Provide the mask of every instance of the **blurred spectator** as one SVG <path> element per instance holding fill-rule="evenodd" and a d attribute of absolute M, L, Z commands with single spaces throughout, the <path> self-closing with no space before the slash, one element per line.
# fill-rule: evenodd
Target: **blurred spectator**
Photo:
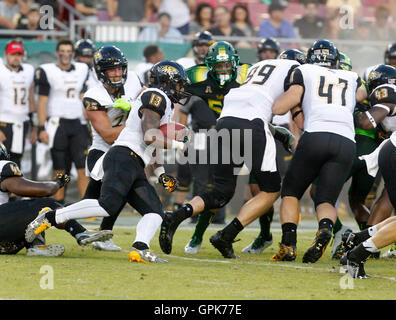
<path fill-rule="evenodd" d="M 340 28 L 340 14 L 337 12 L 335 12 L 326 19 L 325 24 L 323 31 L 323 38 L 336 40 L 335 39 L 340 39 L 341 26 Z"/>
<path fill-rule="evenodd" d="M 203 2 L 198 5 L 196 10 L 194 22 L 193 20 L 190 24 L 189 31 L 190 34 L 195 34 L 198 32 L 202 31 L 206 31 L 212 27 L 213 23 L 213 19 L 214 9 L 209 3 Z"/>
<path fill-rule="evenodd" d="M 371 22 L 365 19 L 359 19 L 356 26 L 356 31 L 355 36 L 356 40 L 370 40 L 372 24 Z"/>
<path fill-rule="evenodd" d="M 14 14 L 13 21 L 17 27 L 19 24 L 26 25 L 27 23 L 27 15 L 29 11 L 31 5 L 33 1 L 31 0 L 17 0 L 18 7 L 19 13 L 15 15 Z"/>
<path fill-rule="evenodd" d="M 214 11 L 215 27 L 209 29 L 209 33 L 210 31 L 215 37 L 216 35 L 223 36 L 244 36 L 244 33 L 240 30 L 231 24 L 231 15 L 228 8 L 224 6 L 220 5 L 220 6 L 216 7 Z"/>
<path fill-rule="evenodd" d="M 147 84 L 147 71 L 155 64 L 165 59 L 164 55 L 162 51 L 159 46 L 155 45 L 149 45 L 144 49 L 143 53 L 145 60 L 145 62 L 138 63 L 134 70 L 137 74 L 140 80 L 143 84 Z"/>
<path fill-rule="evenodd" d="M 23 30 L 28 30 L 35 31 L 42 30 L 40 26 L 40 18 L 41 18 L 39 5 L 35 3 L 34 3 L 30 5 L 28 12 L 26 16 L 26 24 L 25 21 L 22 21 L 18 24 L 16 29 Z M 39 36 L 21 36 L 24 38 L 34 38 L 41 39 L 41 37 Z"/>
<path fill-rule="evenodd" d="M 152 9 L 151 0 L 107 0 L 107 11 L 112 21 L 122 21 L 145 22 L 149 22 L 153 11 Z"/>
<path fill-rule="evenodd" d="M 282 38 L 296 38 L 296 34 L 292 24 L 284 19 L 284 11 L 286 7 L 282 1 L 273 1 L 268 8 L 269 18 L 261 23 L 259 29 L 258 33 L 258 37 L 269 38 L 267 37 Z"/>
<path fill-rule="evenodd" d="M 252 23 L 251 23 L 248 10 L 244 4 L 238 3 L 233 7 L 233 9 L 231 13 L 231 23 L 240 30 L 248 37 L 254 37 L 256 32 L 255 31 Z"/>
<path fill-rule="evenodd" d="M 181 34 L 186 35 L 190 32 L 189 31 L 190 13 L 195 13 L 196 1 L 194 0 L 151 0 L 154 8 L 159 12 L 164 12 L 168 13 L 171 17 L 171 27 L 177 28 Z"/>
<path fill-rule="evenodd" d="M 394 30 L 391 29 L 391 25 L 389 22 L 391 15 L 389 7 L 385 5 L 381 4 L 376 6 L 375 13 L 375 22 L 371 30 L 371 39 L 381 41 L 390 41 L 394 40 Z"/>
<path fill-rule="evenodd" d="M 15 16 L 19 13 L 19 9 L 17 4 L 17 0 L 4 0 L 0 2 L 0 28 L 3 29 L 15 29 L 16 25 L 14 21 L 13 22 L 14 16 Z"/>
<path fill-rule="evenodd" d="M 163 12 L 158 15 L 158 21 L 160 25 L 160 30 L 156 27 L 147 27 L 143 29 L 140 33 L 138 37 L 138 41 L 147 42 L 158 42 L 179 43 L 183 43 L 183 39 L 180 37 L 182 36 L 178 29 L 171 26 L 171 17 L 167 12 Z"/>
<path fill-rule="evenodd" d="M 298 29 L 299 36 L 302 38 L 307 38 L 316 39 L 320 38 L 323 30 L 324 24 L 324 19 L 318 16 L 317 6 L 317 2 L 314 0 L 307 0 L 304 4 L 304 16 L 294 22 L 294 26 Z"/>
<path fill-rule="evenodd" d="M 75 7 L 77 11 L 84 15 L 86 20 L 91 21 L 96 21 L 100 20 L 98 18 L 99 12 L 104 11 L 106 7 L 105 0 L 75 0 Z"/>

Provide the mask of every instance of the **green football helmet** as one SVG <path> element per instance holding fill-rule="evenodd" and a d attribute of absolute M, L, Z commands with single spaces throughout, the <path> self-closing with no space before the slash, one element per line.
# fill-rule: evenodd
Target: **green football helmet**
<path fill-rule="evenodd" d="M 346 71 L 351 71 L 352 69 L 352 64 L 350 59 L 345 53 L 341 52 L 340 53 L 340 58 L 339 65 L 339 69 L 348 70 Z"/>
<path fill-rule="evenodd" d="M 235 79 L 237 72 L 237 68 L 239 64 L 239 57 L 236 52 L 235 48 L 228 42 L 224 41 L 216 42 L 209 47 L 208 52 L 205 59 L 205 63 L 209 70 L 209 75 L 213 77 L 216 81 L 223 85 Z"/>

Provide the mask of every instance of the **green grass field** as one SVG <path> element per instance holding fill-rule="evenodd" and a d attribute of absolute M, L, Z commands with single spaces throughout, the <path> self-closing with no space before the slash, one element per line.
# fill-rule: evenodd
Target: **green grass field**
<path fill-rule="evenodd" d="M 336 300 L 359 299 L 396 299 L 396 260 L 369 260 L 366 264 L 366 270 L 372 279 L 345 282 L 347 277 L 339 272 L 338 262 L 329 258 L 330 246 L 322 258 L 315 264 L 303 264 L 301 261 L 303 254 L 313 240 L 314 232 L 298 233 L 298 256 L 296 262 L 270 262 L 269 258 L 278 250 L 277 243 L 280 239 L 280 233 L 274 233 L 274 244 L 260 255 L 252 255 L 240 254 L 240 260 L 225 260 L 209 243 L 209 236 L 216 232 L 214 228 L 207 231 L 200 253 L 194 256 L 184 254 L 183 249 L 191 234 L 191 230 L 180 230 L 176 233 L 173 252 L 168 256 L 161 253 L 156 236 L 152 243 L 152 250 L 170 262 L 166 264 L 154 264 L 132 263 L 128 262 L 128 251 L 135 235 L 135 229 L 115 228 L 114 241 L 123 248 L 123 252 L 107 252 L 97 251 L 89 247 L 80 247 L 66 232 L 54 229 L 47 231 L 47 243 L 63 243 L 66 247 L 66 253 L 61 257 L 48 258 L 42 257 L 27 257 L 24 250 L 13 256 L 0 256 L 0 299 L 106 299 L 160 300 L 176 299 L 180 300 L 224 299 L 228 300 L 297 299 L 311 300 L 316 299 Z M 235 243 L 234 248 L 237 253 L 254 239 L 258 231 L 246 230 L 240 234 L 241 241 Z M 39 282 L 46 283 L 47 272 L 39 273 L 49 266 L 53 271 L 53 289 L 42 289 Z M 343 282 L 351 289 L 343 289 Z"/>

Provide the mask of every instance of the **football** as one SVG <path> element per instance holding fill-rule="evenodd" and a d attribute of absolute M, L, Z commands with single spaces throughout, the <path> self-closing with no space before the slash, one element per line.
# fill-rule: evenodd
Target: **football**
<path fill-rule="evenodd" d="M 159 127 L 159 129 L 166 138 L 184 142 L 185 141 L 185 137 L 189 137 L 189 129 L 185 126 L 179 123 L 174 122 L 170 122 L 164 124 Z"/>

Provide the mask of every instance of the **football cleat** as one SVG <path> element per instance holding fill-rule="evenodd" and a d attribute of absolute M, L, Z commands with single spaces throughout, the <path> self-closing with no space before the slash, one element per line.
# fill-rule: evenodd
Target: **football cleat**
<path fill-rule="evenodd" d="M 111 239 L 113 236 L 113 232 L 110 230 L 108 230 L 90 231 L 87 230 L 81 233 L 77 234 L 76 234 L 75 238 L 80 246 L 84 246 L 96 241 L 105 241 Z"/>
<path fill-rule="evenodd" d="M 284 244 L 280 243 L 279 244 L 279 248 L 280 246 L 278 253 L 271 258 L 270 261 L 293 261 L 296 259 L 297 253 L 296 246 L 288 246 Z"/>
<path fill-rule="evenodd" d="M 352 234 L 352 230 L 346 227 L 347 226 L 342 226 L 342 227 L 339 231 L 334 234 L 333 240 L 333 244 L 331 254 L 331 259 L 340 259 L 342 256 L 344 252 L 344 248 L 342 240 L 342 235 L 347 232 Z"/>
<path fill-rule="evenodd" d="M 303 263 L 314 263 L 321 258 L 328 244 L 331 239 L 332 235 L 331 231 L 328 229 L 320 229 L 316 234 L 316 236 L 314 241 L 309 248 L 305 253 L 302 260 Z"/>
<path fill-rule="evenodd" d="M 346 265 L 348 273 L 350 274 L 352 278 L 359 279 L 366 279 L 371 277 L 367 275 L 364 269 L 364 262 L 358 262 L 351 260 L 346 254 Z"/>
<path fill-rule="evenodd" d="M 59 244 L 51 244 L 49 245 L 36 245 L 31 247 L 27 249 L 26 255 L 29 256 L 45 256 L 49 257 L 60 256 L 65 252 L 65 248 L 63 245 Z"/>
<path fill-rule="evenodd" d="M 197 239 L 199 238 L 193 237 L 192 238 L 186 245 L 184 249 L 184 252 L 187 254 L 197 254 L 200 248 L 201 248 L 202 240 Z"/>
<path fill-rule="evenodd" d="M 394 244 L 393 244 L 390 249 L 383 254 L 382 253 L 381 258 L 396 258 L 396 245 Z"/>
<path fill-rule="evenodd" d="M 218 232 L 211 236 L 210 239 L 211 244 L 218 250 L 220 251 L 224 258 L 233 259 L 239 258 L 234 252 L 232 245 L 233 241 L 228 241 L 223 238 L 223 234 L 220 230 Z"/>
<path fill-rule="evenodd" d="M 153 253 L 150 249 L 141 250 L 135 249 L 137 248 L 132 248 L 128 255 L 129 257 L 130 262 L 155 263 L 166 263 L 169 261 L 162 259 L 161 259 Z"/>
<path fill-rule="evenodd" d="M 273 242 L 272 235 L 270 240 L 265 240 L 262 238 L 264 237 L 258 236 L 253 242 L 242 250 L 242 253 L 255 254 L 260 254 L 267 248 L 271 245 L 272 245 Z"/>
<path fill-rule="evenodd" d="M 92 242 L 92 245 L 95 249 L 105 251 L 112 251 L 117 252 L 122 251 L 121 247 L 117 246 L 111 239 L 104 241 L 98 241 Z"/>
<path fill-rule="evenodd" d="M 172 245 L 174 233 L 175 233 L 177 228 L 181 221 L 180 222 L 175 219 L 175 213 L 171 212 L 165 212 L 165 215 L 163 221 L 161 225 L 159 237 L 159 243 L 161 248 L 164 253 L 169 254 L 171 253 L 172 249 Z"/>
<path fill-rule="evenodd" d="M 342 234 L 342 243 L 345 251 L 347 252 L 351 250 L 359 244 L 359 243 L 356 238 L 356 235 L 352 232 L 348 232 L 348 231 Z"/>
<path fill-rule="evenodd" d="M 51 226 L 50 222 L 48 221 L 45 214 L 53 210 L 47 206 L 39 211 L 38 215 L 27 227 L 25 231 L 25 238 L 28 243 L 30 243 L 41 233 L 46 230 L 50 228 Z"/>

